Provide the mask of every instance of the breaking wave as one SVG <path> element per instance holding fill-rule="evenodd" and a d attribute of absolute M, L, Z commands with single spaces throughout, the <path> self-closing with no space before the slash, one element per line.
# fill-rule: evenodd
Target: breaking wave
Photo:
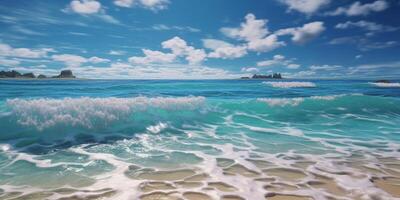
<path fill-rule="evenodd" d="M 65 124 L 75 126 L 81 126 L 89 128 L 93 127 L 95 123 L 100 123 L 104 124 L 126 118 L 136 112 L 145 111 L 151 109 L 174 110 L 192 110 L 201 107 L 205 101 L 205 97 L 199 97 L 190 96 L 186 97 L 156 97 L 152 98 L 146 97 L 122 98 L 116 98 L 112 97 L 106 98 L 91 98 L 87 97 L 75 98 L 53 99 L 48 98 L 32 99 L 10 99 L 6 101 L 6 105 L 10 108 L 12 114 L 16 116 L 20 125 L 33 126 L 41 129 L 54 126 L 58 124 Z"/>
<path fill-rule="evenodd" d="M 270 106 L 272 107 L 277 106 L 297 106 L 299 105 L 306 100 L 315 100 L 332 101 L 338 98 L 346 96 L 359 96 L 363 94 L 351 94 L 347 95 L 341 94 L 340 95 L 336 95 L 318 96 L 305 97 L 291 98 L 258 98 L 257 101 L 266 103 Z"/>
<path fill-rule="evenodd" d="M 273 87 L 280 88 L 305 88 L 316 87 L 316 84 L 311 82 L 263 82 L 263 84 L 267 84 Z"/>
<path fill-rule="evenodd" d="M 377 83 L 371 82 L 370 84 L 374 85 L 378 87 L 389 88 L 400 88 L 400 83 Z"/>

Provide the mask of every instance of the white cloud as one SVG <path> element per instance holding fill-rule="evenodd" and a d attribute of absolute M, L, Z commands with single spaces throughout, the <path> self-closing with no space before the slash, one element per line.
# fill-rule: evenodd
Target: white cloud
<path fill-rule="evenodd" d="M 276 55 L 272 57 L 274 58 L 273 59 L 257 62 L 257 66 L 259 67 L 263 67 L 274 66 L 274 65 L 279 66 L 285 66 L 290 69 L 296 69 L 300 67 L 300 65 L 295 63 L 293 63 L 295 59 L 286 59 L 286 57 L 282 55 Z"/>
<path fill-rule="evenodd" d="M 200 63 L 205 60 L 207 56 L 206 52 L 202 49 L 191 49 L 190 52 L 189 50 L 185 59 L 190 63 L 188 64 L 194 65 Z"/>
<path fill-rule="evenodd" d="M 126 52 L 125 51 L 111 50 L 110 50 L 108 54 L 113 55 L 124 55 Z"/>
<path fill-rule="evenodd" d="M 349 21 L 343 22 L 345 23 L 340 23 L 335 26 L 335 28 L 340 29 L 347 29 L 355 27 L 361 28 L 368 31 L 375 32 L 386 32 L 398 30 L 398 28 L 393 27 L 375 23 L 376 22 L 371 22 L 363 20 L 362 20 L 355 22 Z"/>
<path fill-rule="evenodd" d="M 188 51 L 189 47 L 186 42 L 186 41 L 176 36 L 171 39 L 165 41 L 161 43 L 163 48 L 167 49 L 171 49 L 174 54 L 179 56 L 182 55 L 183 55 Z"/>
<path fill-rule="evenodd" d="M 167 63 L 171 63 L 176 59 L 176 55 L 171 53 L 165 53 L 158 51 L 153 51 L 148 49 L 144 49 L 142 50 L 145 55 L 146 56 L 140 57 L 136 57 L 136 56 L 128 58 L 129 62 L 130 62 L 134 64 L 141 64 L 145 65 L 155 63 L 163 64 Z"/>
<path fill-rule="evenodd" d="M 114 4 L 121 7 L 131 7 L 135 5 L 138 5 L 151 10 L 159 10 L 166 9 L 169 3 L 169 0 L 114 0 Z"/>
<path fill-rule="evenodd" d="M 96 0 L 74 0 L 70 2 L 70 4 L 66 7 L 68 8 L 63 9 L 63 12 L 69 13 L 72 12 L 77 13 L 82 15 L 95 17 L 102 20 L 103 21 L 108 23 L 120 25 L 121 23 L 120 21 L 109 15 L 108 15 L 102 7 L 101 3 Z"/>
<path fill-rule="evenodd" d="M 400 73 L 400 61 L 393 61 L 395 62 L 378 63 L 366 64 L 355 66 L 349 68 L 348 73 L 349 77 L 351 75 L 359 77 L 372 77 L 370 76 L 379 77 L 392 77 L 396 78 L 399 77 Z"/>
<path fill-rule="evenodd" d="M 227 42 L 221 40 L 211 39 L 203 39 L 203 46 L 206 48 L 213 50 L 213 51 L 208 54 L 208 57 L 213 58 L 231 59 L 235 58 L 239 58 L 245 56 L 247 53 L 247 47 L 242 45 L 243 46 L 235 46 Z"/>
<path fill-rule="evenodd" d="M 335 10 L 336 11 L 328 12 L 327 15 L 335 16 L 338 15 L 358 16 L 362 15 L 365 16 L 373 12 L 379 12 L 385 10 L 389 7 L 389 3 L 384 0 L 377 0 L 377 1 L 370 3 L 362 4 L 361 2 L 357 1 L 355 2 L 351 5 L 347 7 L 340 7 Z"/>
<path fill-rule="evenodd" d="M 100 58 L 95 56 L 93 57 L 89 57 L 91 58 L 87 59 L 87 62 L 96 63 L 94 64 L 98 63 L 102 63 L 111 61 L 108 59 Z"/>
<path fill-rule="evenodd" d="M 196 32 L 200 32 L 200 30 L 199 29 L 188 26 L 170 26 L 163 24 L 155 24 L 157 25 L 153 25 L 152 28 L 153 30 L 162 31 L 167 31 L 174 30 L 181 31 Z"/>
<path fill-rule="evenodd" d="M 70 2 L 70 7 L 72 11 L 81 14 L 93 14 L 98 13 L 101 9 L 101 3 L 95 0 L 74 0 Z"/>
<path fill-rule="evenodd" d="M 185 40 L 182 39 L 178 37 L 175 37 L 171 39 L 163 42 L 162 43 L 162 47 L 166 49 L 170 49 L 173 53 L 174 55 L 179 56 L 184 56 L 187 61 L 191 64 L 197 64 L 203 61 L 207 56 L 207 55 L 203 49 L 196 49 L 193 47 L 188 45 Z"/>
<path fill-rule="evenodd" d="M 223 69 L 215 68 L 199 65 L 171 64 L 163 64 L 139 65 L 131 64 L 127 63 L 117 62 L 118 63 L 113 63 L 108 67 L 101 67 L 87 66 L 76 68 L 74 70 L 74 74 L 79 74 L 79 77 L 86 78 L 105 78 L 128 79 L 219 79 L 236 78 L 240 76 L 239 74 L 234 74 L 230 72 Z"/>
<path fill-rule="evenodd" d="M 245 67 L 241 69 L 241 72 L 250 73 L 255 73 L 259 72 L 259 69 L 254 67 Z"/>
<path fill-rule="evenodd" d="M 202 62 L 206 59 L 207 55 L 203 49 L 196 49 L 193 47 L 188 45 L 185 40 L 178 37 L 174 37 L 161 43 L 161 44 L 164 49 L 168 49 L 172 51 L 172 53 L 165 53 L 160 51 L 156 51 L 145 49 L 142 50 L 145 56 L 141 57 L 133 57 L 129 58 L 129 62 L 137 64 L 145 64 L 145 65 L 157 63 L 171 63 L 175 61 L 179 57 L 184 57 L 191 65 L 195 65 Z"/>
<path fill-rule="evenodd" d="M 84 63 L 88 63 L 88 62 L 96 64 L 97 63 L 109 62 L 110 60 L 102 58 L 97 57 L 93 57 L 87 58 L 81 56 L 69 54 L 63 54 L 59 55 L 53 55 L 52 58 L 55 61 L 64 62 L 66 66 L 71 67 L 78 67 L 82 65 Z"/>
<path fill-rule="evenodd" d="M 248 43 L 248 49 L 257 52 L 268 52 L 278 48 L 287 45 L 283 42 L 281 41 L 278 41 L 278 36 L 273 34 L 261 39 L 257 39 L 253 40 Z"/>
<path fill-rule="evenodd" d="M 312 71 L 322 71 L 320 70 L 327 71 L 331 71 L 343 69 L 343 66 L 339 65 L 313 65 L 309 67 Z"/>
<path fill-rule="evenodd" d="M 8 59 L 4 58 L 0 58 L 0 66 L 7 66 L 5 67 L 10 66 L 15 66 L 20 64 L 20 61 L 16 60 Z"/>
<path fill-rule="evenodd" d="M 133 4 L 134 0 L 114 0 L 114 4 L 121 7 L 131 7 Z"/>
<path fill-rule="evenodd" d="M 285 43 L 278 41 L 278 37 L 275 35 L 267 35 L 270 33 L 266 25 L 268 21 L 264 19 L 256 19 L 255 15 L 250 13 L 245 16 L 245 22 L 241 23 L 240 27 L 236 28 L 229 28 L 225 27 L 220 29 L 223 34 L 231 38 L 239 40 L 246 41 L 248 50 L 259 52 L 265 52 L 273 50 L 277 48 L 285 45 Z"/>
<path fill-rule="evenodd" d="M 153 10 L 159 10 L 166 9 L 168 4 L 169 4 L 169 1 L 167 0 L 140 0 L 141 5 L 146 8 Z"/>
<path fill-rule="evenodd" d="M 305 71 L 300 71 L 295 73 L 287 74 L 283 74 L 286 76 L 290 78 L 301 78 L 312 77 L 317 74 L 315 71 L 312 71 L 309 70 Z"/>
<path fill-rule="evenodd" d="M 289 65 L 288 63 L 287 68 L 292 69 L 296 69 L 300 67 L 301 65 L 293 63 L 290 64 Z"/>
<path fill-rule="evenodd" d="M 368 51 L 376 49 L 382 49 L 394 47 L 399 45 L 400 44 L 396 41 L 391 40 L 389 41 L 372 41 L 368 38 L 354 36 L 350 37 L 345 37 L 335 38 L 331 40 L 328 44 L 335 45 L 350 45 L 355 46 L 362 51 Z"/>
<path fill-rule="evenodd" d="M 319 21 L 315 21 L 317 22 L 313 22 L 305 24 L 301 27 L 282 29 L 277 31 L 276 34 L 279 35 L 292 35 L 292 38 L 291 38 L 294 43 L 301 44 L 307 43 L 309 41 L 313 39 L 319 35 L 325 30 L 324 23 Z"/>
<path fill-rule="evenodd" d="M 245 22 L 241 24 L 239 28 L 221 28 L 221 32 L 227 36 L 232 38 L 245 40 L 246 41 L 252 41 L 258 39 L 264 38 L 269 32 L 266 26 L 267 20 L 260 19 L 256 19 L 255 15 L 250 13 L 245 16 Z"/>
<path fill-rule="evenodd" d="M 50 48 L 31 49 L 27 48 L 14 48 L 7 44 L 1 43 L 0 44 L 0 56 L 16 57 L 25 58 L 38 58 L 47 57 L 47 54 L 50 52 L 54 52 L 54 49 Z"/>
<path fill-rule="evenodd" d="M 317 11 L 322 7 L 328 5 L 330 2 L 330 0 L 279 0 L 283 3 L 287 5 L 289 10 L 295 10 L 302 13 L 307 14 L 312 14 Z"/>
<path fill-rule="evenodd" d="M 284 60 L 285 62 L 285 57 L 281 55 L 275 55 L 272 60 L 266 60 L 258 62 L 257 61 L 257 66 L 261 67 L 265 67 L 275 65 L 281 64 Z"/>

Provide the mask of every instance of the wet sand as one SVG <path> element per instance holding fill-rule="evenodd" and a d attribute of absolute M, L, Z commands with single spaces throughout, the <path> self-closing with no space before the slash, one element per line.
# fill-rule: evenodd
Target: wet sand
<path fill-rule="evenodd" d="M 264 199 L 273 200 L 312 200 L 327 199 L 331 200 L 352 199 L 389 199 L 400 198 L 400 161 L 394 158 L 390 159 L 385 158 L 381 160 L 380 168 L 372 168 L 369 163 L 349 162 L 345 165 L 351 167 L 341 172 L 329 172 L 325 169 L 316 170 L 318 167 L 307 161 L 299 161 L 285 168 L 276 166 L 272 163 L 260 160 L 251 162 L 257 163 L 257 171 L 246 167 L 232 160 L 218 159 L 216 173 L 207 174 L 199 168 L 191 169 L 159 170 L 132 165 L 125 171 L 125 175 L 131 179 L 139 181 L 137 188 L 132 187 L 132 192 L 138 193 L 138 198 L 144 200 L 210 200 L 214 199 L 235 200 L 252 199 L 256 193 Z M 110 188 L 106 188 L 99 190 L 90 190 L 70 188 L 64 188 L 24 193 L 20 192 L 10 192 L 0 191 L 0 199 L 25 200 L 53 199 L 66 200 L 73 200 L 112 199 L 119 192 Z M 368 180 L 367 183 L 358 184 L 348 183 L 353 187 L 343 187 L 342 179 L 356 182 L 360 180 Z M 367 197 L 362 193 L 364 189 L 374 192 Z M 348 171 L 353 168 L 354 173 Z M 254 194 L 248 193 L 253 190 Z"/>

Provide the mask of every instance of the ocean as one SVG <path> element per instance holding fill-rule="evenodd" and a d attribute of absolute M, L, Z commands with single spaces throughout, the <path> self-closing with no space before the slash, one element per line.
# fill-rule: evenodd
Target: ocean
<path fill-rule="evenodd" d="M 237 200 L 280 199 L 294 200 L 312 199 L 316 200 L 347 199 L 400 199 L 400 83 L 372 83 L 366 80 L 282 80 L 0 80 L 0 199 L 134 199 L 153 200 L 186 199 L 190 200 L 209 199 Z"/>

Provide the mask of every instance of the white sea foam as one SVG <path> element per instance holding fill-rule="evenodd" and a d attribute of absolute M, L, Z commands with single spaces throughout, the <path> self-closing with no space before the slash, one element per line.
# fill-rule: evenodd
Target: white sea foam
<path fill-rule="evenodd" d="M 12 147 L 8 144 L 0 144 L 0 150 L 4 152 L 9 151 L 11 148 Z"/>
<path fill-rule="evenodd" d="M 155 134 L 160 133 L 160 132 L 168 127 L 168 124 L 166 123 L 159 122 L 158 124 L 151 126 L 147 127 L 146 129 L 150 132 Z"/>
<path fill-rule="evenodd" d="M 316 87 L 316 84 L 315 84 L 311 82 L 298 82 L 293 81 L 289 82 L 283 82 L 281 81 L 277 82 L 273 82 L 267 81 L 269 82 L 263 82 L 263 84 L 267 84 L 273 86 L 271 87 L 282 88 L 305 88 Z"/>
<path fill-rule="evenodd" d="M 267 103 L 270 106 L 288 106 L 296 106 L 303 102 L 304 100 L 304 98 L 259 98 L 258 101 Z"/>
<path fill-rule="evenodd" d="M 400 88 L 400 83 L 377 83 L 371 82 L 370 84 L 374 85 L 378 87 L 391 88 Z"/>
<path fill-rule="evenodd" d="M 156 108 L 168 110 L 192 110 L 201 107 L 205 100 L 205 97 L 190 97 L 156 97 L 152 98 L 146 97 L 122 98 L 116 98 L 112 97 L 106 98 L 91 98 L 87 97 L 75 98 L 53 99 L 46 98 L 34 99 L 13 99 L 7 100 L 7 106 L 10 107 L 11 111 L 17 118 L 19 124 L 30 126 L 34 126 L 41 129 L 53 126 L 57 124 L 63 124 L 75 126 L 82 126 L 90 128 L 96 123 L 102 122 L 106 123 L 122 119 L 137 112 L 146 110 L 152 108 Z"/>
<path fill-rule="evenodd" d="M 338 95 L 316 96 L 307 97 L 287 98 L 258 98 L 257 101 L 263 102 L 268 104 L 268 105 L 272 107 L 275 106 L 297 106 L 299 105 L 306 100 L 311 100 L 332 101 L 337 99 L 338 98 L 343 97 L 348 95 L 344 94 L 340 94 Z M 361 95 L 359 94 L 347 94 L 350 96 Z"/>

